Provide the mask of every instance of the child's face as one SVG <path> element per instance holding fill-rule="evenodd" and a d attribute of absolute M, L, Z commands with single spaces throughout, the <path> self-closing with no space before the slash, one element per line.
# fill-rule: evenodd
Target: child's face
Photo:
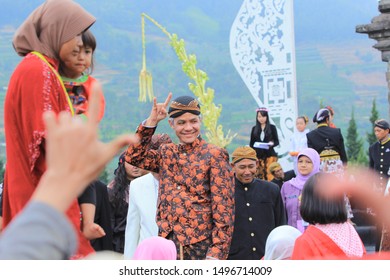
<path fill-rule="evenodd" d="M 301 118 L 297 118 L 296 123 L 296 127 L 299 132 L 303 132 L 305 130 L 306 126 L 306 125 L 305 121 Z"/>
<path fill-rule="evenodd" d="M 93 53 L 92 48 L 83 46 L 79 50 L 75 48 L 75 49 L 70 52 L 65 56 L 61 58 L 62 60 L 62 65 L 63 71 L 65 76 L 69 78 L 78 78 L 84 71 L 90 67 L 92 59 L 92 55 Z"/>

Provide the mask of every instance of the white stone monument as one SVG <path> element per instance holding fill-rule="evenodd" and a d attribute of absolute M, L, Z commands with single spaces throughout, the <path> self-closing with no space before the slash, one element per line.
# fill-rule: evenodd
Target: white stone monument
<path fill-rule="evenodd" d="M 269 108 L 270 121 L 277 127 L 280 144 L 275 149 L 280 157 L 279 161 L 285 169 L 293 169 L 292 159 L 289 155 L 290 140 L 295 128 L 295 120 L 297 116 L 297 104 L 296 81 L 294 29 L 293 6 L 293 0 L 244 0 L 232 26 L 230 36 L 230 54 L 234 65 L 259 107 L 265 107 Z M 255 106 L 253 112 L 255 123 Z"/>

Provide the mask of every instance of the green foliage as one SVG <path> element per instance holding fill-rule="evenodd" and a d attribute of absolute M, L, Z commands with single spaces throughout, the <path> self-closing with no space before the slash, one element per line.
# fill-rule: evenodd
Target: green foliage
<path fill-rule="evenodd" d="M 198 99 L 201 105 L 201 111 L 203 118 L 203 124 L 207 130 L 205 134 L 208 141 L 220 147 L 225 148 L 229 145 L 235 136 L 236 135 L 230 135 L 230 130 L 225 137 L 222 125 L 218 124 L 218 120 L 222 110 L 222 106 L 213 104 L 214 96 L 214 89 L 207 87 L 206 89 L 206 81 L 209 79 L 207 73 L 200 69 L 196 69 L 197 61 L 196 55 L 192 54 L 188 55 L 185 47 L 185 43 L 183 39 L 179 39 L 176 34 L 171 34 L 162 26 L 152 18 L 143 13 L 142 18 L 143 48 L 143 67 L 140 74 L 144 73 L 144 77 L 140 79 L 140 100 L 146 100 L 146 96 L 149 92 L 148 87 L 152 88 L 151 83 L 151 78 L 146 82 L 146 57 L 144 31 L 144 18 L 146 18 L 158 27 L 171 40 L 170 43 L 174 50 L 178 58 L 182 63 L 182 70 L 193 82 L 188 83 L 188 87 Z"/>
<path fill-rule="evenodd" d="M 373 100 L 371 112 L 371 115 L 369 119 L 371 124 L 371 131 L 368 133 L 366 133 L 367 137 L 367 141 L 369 145 L 370 146 L 377 141 L 374 131 L 375 124 L 374 124 L 377 119 L 378 121 L 379 115 L 379 114 L 376 107 L 376 99 L 374 98 Z"/>
<path fill-rule="evenodd" d="M 358 157 L 357 158 L 357 162 L 359 165 L 368 166 L 369 162 L 367 154 L 367 152 L 364 147 L 363 145 L 359 151 Z"/>
<path fill-rule="evenodd" d="M 347 152 L 349 161 L 354 162 L 358 162 L 359 156 L 362 157 L 361 152 L 363 148 L 363 141 L 359 138 L 357 130 L 356 122 L 354 116 L 354 109 L 352 109 L 351 120 L 350 118 L 349 125 L 347 135 Z"/>
<path fill-rule="evenodd" d="M 207 73 L 200 69 L 196 69 L 197 60 L 194 54 L 187 55 L 185 48 L 185 44 L 183 39 L 179 39 L 176 34 L 173 34 L 171 40 L 171 44 L 175 51 L 179 59 L 182 63 L 182 70 L 188 77 L 194 81 L 194 83 L 188 83 L 189 88 L 199 100 L 201 104 L 201 110 L 203 117 L 203 124 L 207 129 L 206 136 L 208 141 L 220 147 L 224 148 L 230 144 L 230 143 L 236 135 L 230 135 L 230 129 L 225 138 L 222 126 L 218 122 L 222 109 L 222 105 L 216 105 L 213 103 L 214 97 L 214 89 L 207 87 L 206 89 L 206 81 L 209 79 Z"/>

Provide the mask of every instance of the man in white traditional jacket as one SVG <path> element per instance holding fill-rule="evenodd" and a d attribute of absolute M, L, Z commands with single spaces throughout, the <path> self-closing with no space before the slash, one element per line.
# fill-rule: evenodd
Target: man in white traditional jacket
<path fill-rule="evenodd" d="M 159 174 L 151 172 L 135 179 L 130 183 L 129 200 L 129 204 L 125 234 L 125 242 L 124 255 L 125 259 L 131 259 L 139 243 L 146 238 L 153 236 L 158 236 L 158 227 L 156 223 L 156 217 L 158 196 L 159 184 Z M 164 143 L 168 143 L 172 142 L 171 138 L 166 134 L 156 134 L 152 138 L 151 149 L 158 149 L 159 146 Z"/>
<path fill-rule="evenodd" d="M 127 259 L 131 259 L 139 243 L 146 238 L 158 235 L 158 228 L 156 222 L 156 216 L 158 193 L 159 180 L 158 179 L 158 174 L 150 172 L 150 173 L 135 179 L 130 184 L 130 196 L 125 235 L 125 240 L 124 257 Z"/>

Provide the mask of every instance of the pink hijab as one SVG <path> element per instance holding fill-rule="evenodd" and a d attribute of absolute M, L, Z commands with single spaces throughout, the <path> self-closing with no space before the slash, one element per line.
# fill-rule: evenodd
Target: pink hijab
<path fill-rule="evenodd" d="M 303 186 L 308 179 L 309 178 L 313 175 L 319 172 L 320 164 L 320 157 L 317 151 L 311 148 L 305 148 L 298 154 L 297 158 L 299 161 L 299 157 L 303 155 L 307 157 L 312 161 L 313 165 L 313 169 L 309 175 L 304 176 L 299 173 L 299 171 L 297 171 L 296 177 L 291 179 L 290 182 L 292 185 L 301 190 L 303 189 Z"/>
<path fill-rule="evenodd" d="M 154 236 L 149 238 L 144 239 L 138 246 L 133 256 L 133 260 L 177 260 L 177 252 L 175 244 L 170 240 L 158 236 Z"/>
<path fill-rule="evenodd" d="M 24 56 L 32 51 L 37 51 L 51 58 L 59 60 L 59 52 L 62 45 L 80 34 L 91 26 L 95 22 L 95 18 L 85 10 L 78 4 L 71 0 L 47 0 L 33 11 L 29 16 L 17 30 L 13 39 L 13 45 L 16 51 L 20 56 Z"/>

